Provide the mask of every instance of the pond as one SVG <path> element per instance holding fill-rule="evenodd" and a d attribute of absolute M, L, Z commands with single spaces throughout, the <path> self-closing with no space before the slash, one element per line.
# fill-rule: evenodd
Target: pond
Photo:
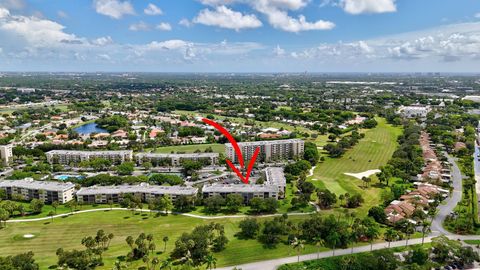
<path fill-rule="evenodd" d="M 105 129 L 98 127 L 99 126 L 95 123 L 88 123 L 74 129 L 76 132 L 82 135 L 89 135 L 92 133 L 107 133 L 109 132 Z"/>

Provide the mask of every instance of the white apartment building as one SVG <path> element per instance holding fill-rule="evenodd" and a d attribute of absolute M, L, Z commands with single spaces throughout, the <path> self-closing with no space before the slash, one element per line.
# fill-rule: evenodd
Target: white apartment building
<path fill-rule="evenodd" d="M 3 165 L 6 166 L 12 162 L 13 158 L 13 146 L 11 145 L 1 145 L 0 148 L 0 159 Z"/>
<path fill-rule="evenodd" d="M 246 163 L 250 160 L 253 155 L 256 148 L 260 146 L 260 152 L 258 157 L 258 161 L 263 162 L 267 162 L 284 160 L 288 160 L 303 155 L 304 151 L 304 141 L 299 139 L 289 139 L 287 140 L 259 141 L 249 142 L 242 142 L 238 144 L 242 152 L 243 157 Z M 225 154 L 228 159 L 235 163 L 239 163 L 237 155 L 231 143 L 225 144 L 226 150 Z"/>
<path fill-rule="evenodd" d="M 126 161 L 133 161 L 133 151 L 129 150 L 117 151 L 85 151 L 63 150 L 53 150 L 46 153 L 48 163 L 53 164 L 63 164 L 67 165 L 71 163 L 78 163 L 98 158 L 112 161 L 115 164 L 120 164 Z"/>
<path fill-rule="evenodd" d="M 30 178 L 28 178 L 21 180 L 6 180 L 0 181 L 0 188 L 6 190 L 7 198 L 11 199 L 15 195 L 20 195 L 23 199 L 28 201 L 33 199 L 37 199 L 41 200 L 46 203 L 50 203 L 57 201 L 60 203 L 66 203 L 74 198 L 75 184 L 68 182 L 42 181 L 36 181 Z"/>
<path fill-rule="evenodd" d="M 141 165 L 145 162 L 151 162 L 155 166 L 180 166 L 183 160 L 187 160 L 196 161 L 200 162 L 205 165 L 211 165 L 218 164 L 219 158 L 219 153 L 197 153 L 175 154 L 169 154 L 147 153 L 139 153 L 135 155 L 137 164 Z"/>
<path fill-rule="evenodd" d="M 411 106 L 402 106 L 398 109 L 398 113 L 407 118 L 418 118 L 416 117 L 422 118 L 426 118 L 428 113 L 432 110 L 430 106 L 418 105 L 413 105 Z"/>
<path fill-rule="evenodd" d="M 228 194 L 240 194 L 244 198 L 244 202 L 247 203 L 254 198 L 269 198 L 282 199 L 285 197 L 286 187 L 286 181 L 282 167 L 270 167 L 264 170 L 265 181 L 263 185 L 251 184 L 208 184 L 203 186 L 202 192 L 204 198 L 206 198 L 219 195 L 225 198 Z"/>
<path fill-rule="evenodd" d="M 76 194 L 78 202 L 91 203 L 107 203 L 110 201 L 117 203 L 122 201 L 124 194 L 130 194 L 140 196 L 143 202 L 147 202 L 152 199 L 163 196 L 168 196 L 173 202 L 180 196 L 196 196 L 198 189 L 193 187 L 173 186 L 168 186 L 150 185 L 147 183 L 142 183 L 137 185 L 102 186 L 83 187 Z"/>

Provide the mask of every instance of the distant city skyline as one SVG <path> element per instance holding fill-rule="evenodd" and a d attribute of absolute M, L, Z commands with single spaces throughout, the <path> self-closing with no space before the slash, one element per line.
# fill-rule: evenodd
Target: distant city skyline
<path fill-rule="evenodd" d="M 63 1 L 41 0 L 0 0 L 0 71 L 82 72 L 266 72 L 310 73 L 329 72 L 427 72 L 479 73 L 480 47 L 480 2 L 469 0 L 275 0 L 93 0 Z"/>

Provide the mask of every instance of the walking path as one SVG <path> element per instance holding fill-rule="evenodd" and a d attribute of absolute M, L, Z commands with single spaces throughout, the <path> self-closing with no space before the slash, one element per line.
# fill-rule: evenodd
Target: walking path
<path fill-rule="evenodd" d="M 32 222 L 50 220 L 53 218 L 57 218 L 80 214 L 85 213 L 105 211 L 134 211 L 128 208 L 123 208 L 115 207 L 113 208 L 103 208 L 83 210 L 51 216 L 39 218 L 25 219 L 19 219 L 7 220 L 7 223 L 11 223 Z M 169 211 L 168 214 L 179 215 L 207 220 L 223 219 L 228 218 L 235 218 L 258 217 L 264 218 L 269 217 L 281 216 L 284 215 L 279 213 L 277 214 L 255 215 L 231 215 L 211 216 L 207 216 L 195 214 L 174 212 Z M 299 212 L 294 212 L 292 213 L 288 213 L 289 216 L 298 216 L 314 214 L 316 212 L 307 212 L 303 213 Z M 145 212 L 162 213 L 166 213 L 163 211 L 152 210 L 146 209 L 135 209 L 136 212 Z"/>
<path fill-rule="evenodd" d="M 443 222 L 445 219 L 460 201 L 462 194 L 462 176 L 460 170 L 454 159 L 446 153 L 446 156 L 452 165 L 452 172 L 453 190 L 452 195 L 447 198 L 444 204 L 439 205 L 439 211 L 437 215 L 434 219 L 431 226 L 432 232 L 429 236 L 425 238 L 425 243 L 431 242 L 433 237 L 444 234 L 451 239 L 456 240 L 480 240 L 480 236 L 472 235 L 456 235 L 447 231 L 443 227 Z M 259 269 L 266 270 L 275 270 L 280 266 L 289 263 L 294 263 L 298 261 L 306 261 L 335 256 L 345 255 L 353 253 L 369 252 L 371 250 L 381 250 L 379 249 L 389 248 L 388 242 L 376 243 L 371 247 L 370 245 L 360 246 L 352 248 L 302 255 L 299 257 L 295 256 L 269 260 L 250 263 L 236 266 L 243 270 L 255 270 Z M 56 215 L 52 218 L 56 218 L 85 213 L 103 211 L 132 211 L 131 209 L 125 208 L 101 208 L 97 209 L 91 209 Z M 172 213 L 174 214 L 203 219 L 207 220 L 211 219 L 242 218 L 248 217 L 248 215 L 207 216 L 185 213 Z M 408 240 L 408 243 L 404 241 L 391 242 L 390 247 L 397 247 L 414 245 L 422 243 L 422 238 Z M 42 217 L 44 218 L 10 220 L 6 223 L 32 222 L 48 220 L 53 217 Z M 269 215 L 261 215 L 256 217 L 269 217 L 280 216 L 283 214 L 273 214 Z M 288 213 L 292 216 L 299 215 L 308 215 L 315 212 L 307 213 Z M 138 209 L 134 211 L 145 212 L 160 212 L 158 211 L 143 209 Z M 230 267 L 218 268 L 220 270 L 231 270 L 235 266 L 228 266 Z M 313 175 L 313 167 L 311 174 Z"/>

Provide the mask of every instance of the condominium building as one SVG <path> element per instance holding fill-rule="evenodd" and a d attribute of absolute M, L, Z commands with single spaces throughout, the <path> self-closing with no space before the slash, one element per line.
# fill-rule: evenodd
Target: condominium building
<path fill-rule="evenodd" d="M 83 161 L 88 161 L 94 159 L 105 159 L 111 161 L 115 164 L 120 164 L 126 161 L 133 161 L 133 151 L 129 150 L 119 151 L 85 151 L 63 150 L 53 150 L 46 153 L 47 161 L 51 164 L 62 164 L 79 163 Z"/>
<path fill-rule="evenodd" d="M 292 159 L 299 156 L 302 156 L 304 152 L 304 141 L 299 139 L 290 139 L 286 140 L 260 141 L 238 143 L 243 155 L 244 160 L 247 161 L 251 159 L 257 147 L 260 147 L 260 152 L 258 158 L 259 162 L 268 162 L 275 161 Z M 225 144 L 226 148 L 226 157 L 235 163 L 239 163 L 238 158 L 234 148 L 231 143 Z"/>
<path fill-rule="evenodd" d="M 147 202 L 152 199 L 163 196 L 168 196 L 173 202 L 180 196 L 195 196 L 197 193 L 197 188 L 178 186 L 168 186 L 150 185 L 146 183 L 142 183 L 137 185 L 102 186 L 96 186 L 81 188 L 76 194 L 78 202 L 91 203 L 107 203 L 110 201 L 117 203 L 122 201 L 125 194 L 131 194 L 136 196 L 140 196 L 143 202 Z"/>
<path fill-rule="evenodd" d="M 202 192 L 204 198 L 206 198 L 219 195 L 225 198 L 228 194 L 240 194 L 244 198 L 244 202 L 247 203 L 254 198 L 270 198 L 281 199 L 285 197 L 286 187 L 286 181 L 282 167 L 271 167 L 264 170 L 265 181 L 263 185 L 251 184 L 208 184 L 203 186 Z"/>
<path fill-rule="evenodd" d="M 284 198 L 286 190 L 286 179 L 284 173 L 284 169 L 280 167 L 269 167 L 264 170 L 265 182 L 266 183 L 264 184 L 278 187 L 279 192 L 278 197 L 280 198 Z"/>
<path fill-rule="evenodd" d="M 278 187 L 267 185 L 243 184 L 210 184 L 203 186 L 202 192 L 204 198 L 212 197 L 218 195 L 225 197 L 230 194 L 240 194 L 244 198 L 244 202 L 247 203 L 254 198 L 274 198 L 278 199 Z"/>
<path fill-rule="evenodd" d="M 11 162 L 13 159 L 13 146 L 11 145 L 1 145 L 0 148 L 0 157 L 1 163 L 5 166 L 6 166 L 11 163 Z"/>
<path fill-rule="evenodd" d="M 145 162 L 149 162 L 153 164 L 153 166 L 180 166 L 183 160 L 187 160 L 196 161 L 200 162 L 205 165 L 211 165 L 218 164 L 219 157 L 219 153 L 199 153 L 177 154 L 169 154 L 147 153 L 139 153 L 135 155 L 137 164 L 141 165 L 141 164 Z"/>
<path fill-rule="evenodd" d="M 23 200 L 27 200 L 38 199 L 46 203 L 51 203 L 55 201 L 62 203 L 66 203 L 74 198 L 75 184 L 68 182 L 42 181 L 36 181 L 30 178 L 28 178 L 21 180 L 8 180 L 0 181 L 0 188 L 6 190 L 7 198 L 12 199 L 12 197 L 16 195 L 20 195 Z"/>

